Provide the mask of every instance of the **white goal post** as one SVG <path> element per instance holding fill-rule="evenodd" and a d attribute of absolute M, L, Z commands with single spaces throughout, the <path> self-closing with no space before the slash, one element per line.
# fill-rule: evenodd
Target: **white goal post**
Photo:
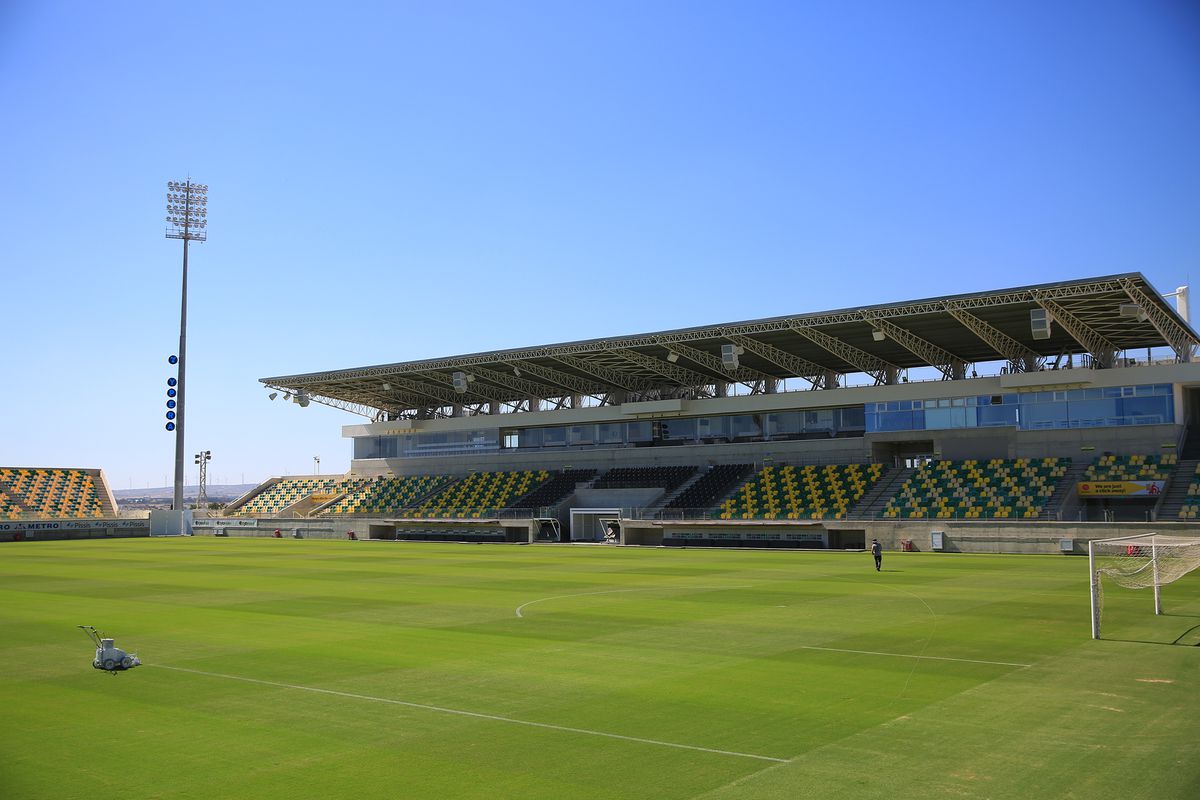
<path fill-rule="evenodd" d="M 1100 640 L 1104 593 L 1103 580 L 1107 579 L 1121 587 L 1134 589 L 1153 588 L 1155 614 L 1162 615 L 1161 587 L 1175 581 L 1200 566 L 1200 537 L 1169 534 L 1150 533 L 1141 535 L 1089 541 L 1089 559 L 1092 637 Z"/>

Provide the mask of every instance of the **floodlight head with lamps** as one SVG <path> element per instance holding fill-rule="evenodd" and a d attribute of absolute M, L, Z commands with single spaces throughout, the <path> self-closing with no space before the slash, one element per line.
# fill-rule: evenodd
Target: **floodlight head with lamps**
<path fill-rule="evenodd" d="M 168 225 L 166 237 L 201 242 L 206 241 L 207 213 L 207 185 L 188 182 L 169 181 L 168 185 L 166 221 Z"/>
<path fill-rule="evenodd" d="M 672 352 L 668 352 L 666 360 L 671 363 L 677 363 L 680 357 L 678 353 Z"/>
<path fill-rule="evenodd" d="M 872 329 L 872 337 L 874 341 L 882 341 L 886 339 L 886 335 L 884 331 L 877 329 Z"/>
<path fill-rule="evenodd" d="M 278 397 L 278 393 L 276 392 L 271 392 L 268 396 L 269 400 L 273 401 Z"/>

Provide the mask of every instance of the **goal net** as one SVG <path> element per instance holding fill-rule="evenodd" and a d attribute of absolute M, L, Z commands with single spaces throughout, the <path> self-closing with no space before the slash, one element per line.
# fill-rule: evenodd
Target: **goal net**
<path fill-rule="evenodd" d="M 1089 546 L 1092 634 L 1094 639 L 1101 639 L 1101 623 L 1104 601 L 1104 584 L 1108 582 L 1127 589 L 1153 589 L 1155 614 L 1163 614 L 1160 588 L 1175 581 L 1200 566 L 1200 537 L 1151 533 L 1142 535 L 1090 541 Z"/>

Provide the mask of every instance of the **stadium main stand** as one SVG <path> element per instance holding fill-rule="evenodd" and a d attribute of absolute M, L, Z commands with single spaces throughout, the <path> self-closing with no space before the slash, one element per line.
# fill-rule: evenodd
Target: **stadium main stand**
<path fill-rule="evenodd" d="M 367 525 L 370 537 L 480 535 L 485 527 L 504 528 L 506 541 L 600 541 L 616 528 L 625 543 L 706 542 L 733 546 L 856 547 L 877 533 L 888 545 L 961 535 L 952 548 L 977 548 L 989 537 L 1011 537 L 1012 547 L 1056 552 L 1090 536 L 1085 530 L 1049 529 L 1056 522 L 1119 524 L 1169 518 L 1178 526 L 1200 515 L 1200 473 L 1156 452 L 1200 459 L 1200 339 L 1181 313 L 1138 272 L 889 303 L 517 348 L 260 379 L 266 389 L 357 412 L 368 420 L 342 428 L 352 450 L 351 475 L 373 480 L 321 501 L 287 498 L 291 505 L 260 503 L 281 514 L 311 511 L 319 518 L 380 516 Z M 415 489 L 392 475 L 445 476 L 443 484 Z M 977 524 L 997 519 L 1041 530 L 1036 536 L 1012 533 L 1013 525 Z"/>

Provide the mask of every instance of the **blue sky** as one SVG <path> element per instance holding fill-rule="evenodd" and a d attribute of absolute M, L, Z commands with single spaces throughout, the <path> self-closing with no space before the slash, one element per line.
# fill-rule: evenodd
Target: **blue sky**
<path fill-rule="evenodd" d="M 1200 8 L 1182 0 L 1111 2 L 491 2 L 345 4 L 14 2 L 0 4 L 0 263 L 5 379 L 0 395 L 0 464 L 103 467 L 115 489 L 170 483 L 174 438 L 162 429 L 168 361 L 178 342 L 180 244 L 163 238 L 165 182 L 189 175 L 210 185 L 210 242 L 192 248 L 188 345 L 188 450 L 212 449 L 211 482 L 258 481 L 277 474 L 348 469 L 351 451 L 339 428 L 360 418 L 330 409 L 269 403 L 257 378 L 901 300 L 1126 271 L 1143 271 L 1162 292 L 1200 277 Z"/>

